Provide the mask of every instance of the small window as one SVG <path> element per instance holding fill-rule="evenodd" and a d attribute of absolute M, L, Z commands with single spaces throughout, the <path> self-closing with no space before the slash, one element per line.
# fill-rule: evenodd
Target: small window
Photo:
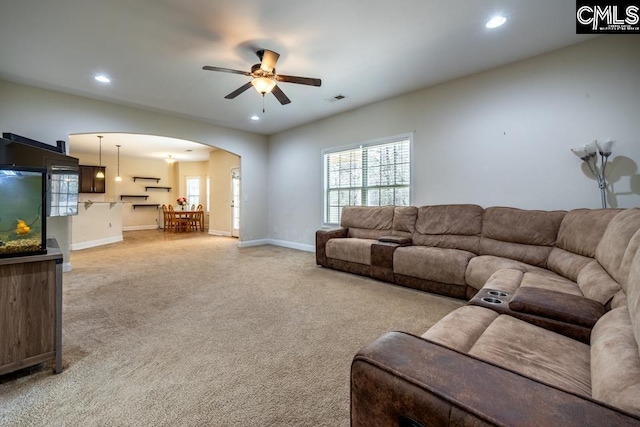
<path fill-rule="evenodd" d="M 323 156 L 325 176 L 324 183 L 324 223 L 329 224 L 339 224 L 342 208 L 347 205 L 364 206 L 380 206 L 389 205 L 406 206 L 410 205 L 410 196 L 411 158 L 410 154 L 411 140 L 410 136 L 403 136 L 344 150 L 325 152 Z"/>
<path fill-rule="evenodd" d="M 187 193 L 186 197 L 189 206 L 195 206 L 197 207 L 200 203 L 200 177 L 186 177 L 186 187 Z"/>

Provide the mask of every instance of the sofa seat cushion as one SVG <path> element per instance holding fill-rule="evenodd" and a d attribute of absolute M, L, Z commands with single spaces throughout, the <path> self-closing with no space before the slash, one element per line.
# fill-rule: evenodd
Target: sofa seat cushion
<path fill-rule="evenodd" d="M 543 289 L 559 292 L 582 297 L 583 295 L 577 283 L 551 272 L 540 273 L 536 272 L 528 272 L 524 274 L 520 287 L 525 287 Z"/>
<path fill-rule="evenodd" d="M 379 241 L 371 239 L 347 238 L 340 239 L 330 239 L 326 245 L 326 257 L 366 265 L 371 265 L 371 246 Z"/>
<path fill-rule="evenodd" d="M 547 274 L 554 275 L 556 274 L 548 270 L 518 261 L 502 257 L 490 255 L 481 255 L 470 260 L 465 276 L 466 284 L 476 289 L 481 290 L 492 274 L 501 269 L 514 269 L 523 272 L 537 272 L 541 274 Z"/>
<path fill-rule="evenodd" d="M 492 310 L 475 306 L 466 306 L 453 311 L 438 322 L 421 336 L 426 339 L 469 354 L 496 365 L 519 373 L 533 379 L 580 395 L 591 396 L 590 347 L 583 343 L 506 315 L 499 315 Z"/>
<path fill-rule="evenodd" d="M 402 275 L 436 282 L 463 286 L 466 284 L 465 279 L 465 272 L 470 259 L 476 256 L 473 253 L 461 250 L 421 246 L 398 247 L 394 252 L 393 265 L 394 273 Z"/>
<path fill-rule="evenodd" d="M 592 397 L 596 399 L 640 416 L 640 358 L 638 346 L 634 337 L 630 314 L 626 306 L 610 311 L 601 318 L 594 328 L 591 337 L 591 353 Z"/>
<path fill-rule="evenodd" d="M 470 354 L 542 382 L 576 393 L 587 396 L 591 396 L 590 346 L 583 343 L 506 315 L 499 315 L 484 332 L 479 338 L 469 352 Z"/>

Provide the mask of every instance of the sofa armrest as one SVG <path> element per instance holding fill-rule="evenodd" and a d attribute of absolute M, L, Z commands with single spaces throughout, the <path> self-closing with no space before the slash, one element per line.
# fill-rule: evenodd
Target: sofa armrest
<path fill-rule="evenodd" d="M 395 425 L 431 426 L 498 425 L 502 426 L 533 425 L 591 426 L 602 425 L 636 425 L 640 419 L 602 403 L 549 386 L 513 372 L 406 333 L 390 332 L 360 350 L 354 358 L 351 367 L 351 427 L 371 427 Z"/>
<path fill-rule="evenodd" d="M 344 228 L 339 228 L 335 229 L 324 229 L 316 231 L 316 264 L 327 267 L 326 247 L 326 243 L 333 238 L 346 238 L 348 235 L 348 229 Z"/>

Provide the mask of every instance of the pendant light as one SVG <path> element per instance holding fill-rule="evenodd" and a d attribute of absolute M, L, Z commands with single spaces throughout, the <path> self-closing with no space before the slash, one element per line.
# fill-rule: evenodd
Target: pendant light
<path fill-rule="evenodd" d="M 119 170 L 120 164 L 120 149 L 121 145 L 116 145 L 117 147 L 117 176 L 115 177 L 115 181 L 117 182 L 121 182 L 122 180 L 122 179 L 119 172 L 120 172 L 120 168 Z"/>
<path fill-rule="evenodd" d="M 105 177 L 105 175 L 103 171 L 102 172 L 101 155 L 101 143 L 103 136 L 98 136 L 99 140 L 99 169 L 96 175 L 96 178 L 100 179 L 104 179 Z"/>

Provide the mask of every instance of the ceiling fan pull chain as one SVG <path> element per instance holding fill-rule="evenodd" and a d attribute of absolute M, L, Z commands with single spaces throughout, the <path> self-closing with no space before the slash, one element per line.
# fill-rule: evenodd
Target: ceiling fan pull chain
<path fill-rule="evenodd" d="M 265 95 L 264 93 L 262 94 L 263 98 L 263 109 L 262 111 L 264 115 L 265 112 Z"/>

